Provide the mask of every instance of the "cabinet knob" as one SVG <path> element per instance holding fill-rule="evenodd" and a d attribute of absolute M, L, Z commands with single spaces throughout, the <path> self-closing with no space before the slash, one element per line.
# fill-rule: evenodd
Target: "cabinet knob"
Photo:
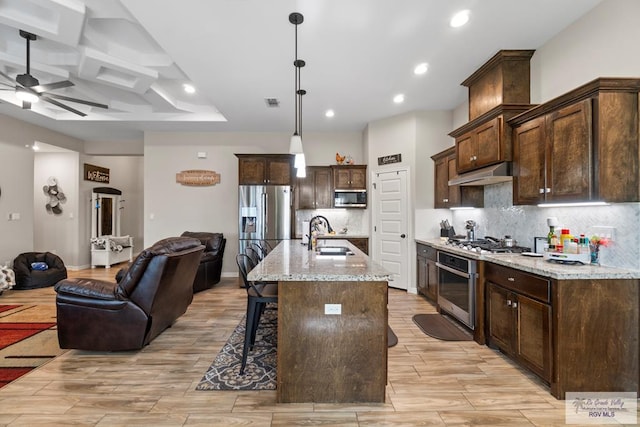
<path fill-rule="evenodd" d="M 445 199 L 442 199 L 443 203 L 447 203 L 449 201 L 446 197 Z"/>
<path fill-rule="evenodd" d="M 511 300 L 507 300 L 506 303 L 506 305 L 510 307 L 512 305 L 512 301 Z"/>
<path fill-rule="evenodd" d="M 404 239 L 405 237 L 406 239 L 406 234 L 402 233 L 404 234 L 401 234 L 400 237 Z"/>
<path fill-rule="evenodd" d="M 539 191 L 540 194 L 544 194 L 545 190 L 542 188 L 540 188 Z"/>
<path fill-rule="evenodd" d="M 516 279 L 512 277 L 508 277 L 508 278 L 507 280 L 511 282 L 514 282 L 515 280 Z"/>
<path fill-rule="evenodd" d="M 511 308 L 515 308 L 514 309 L 518 307 L 518 303 L 515 301 L 514 301 L 511 306 L 513 307 Z"/>
<path fill-rule="evenodd" d="M 546 193 L 550 193 L 551 191 L 551 189 L 550 188 L 546 188 L 545 191 Z"/>

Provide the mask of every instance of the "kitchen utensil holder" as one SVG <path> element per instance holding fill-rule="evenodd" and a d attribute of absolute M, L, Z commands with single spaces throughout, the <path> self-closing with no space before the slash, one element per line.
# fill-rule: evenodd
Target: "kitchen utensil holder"
<path fill-rule="evenodd" d="M 446 237 L 453 238 L 455 235 L 455 231 L 453 227 L 451 227 L 447 229 L 443 229 L 439 230 L 441 231 L 440 237 Z"/>

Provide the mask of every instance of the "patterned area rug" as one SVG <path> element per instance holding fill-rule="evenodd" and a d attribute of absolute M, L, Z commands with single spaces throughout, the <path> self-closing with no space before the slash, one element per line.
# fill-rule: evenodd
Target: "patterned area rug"
<path fill-rule="evenodd" d="M 241 364 L 245 330 L 245 319 L 243 318 L 217 356 L 196 388 L 196 390 L 276 390 L 276 355 L 277 333 L 277 312 L 274 308 L 265 311 L 261 319 L 261 323 L 256 336 L 256 346 L 249 352 L 243 376 L 239 372 Z"/>
<path fill-rule="evenodd" d="M 243 318 L 217 356 L 196 388 L 196 390 L 276 390 L 277 321 L 277 310 L 266 310 L 262 317 L 260 326 L 256 336 L 256 347 L 248 354 L 244 375 L 239 374 L 242 356 L 245 328 L 245 319 Z M 388 326 L 388 346 L 392 347 L 398 343 L 397 335 Z"/>
<path fill-rule="evenodd" d="M 33 305 L 0 305 L 0 388 L 37 367 L 63 353 L 58 344 L 56 327 L 55 307 L 49 307 Z"/>

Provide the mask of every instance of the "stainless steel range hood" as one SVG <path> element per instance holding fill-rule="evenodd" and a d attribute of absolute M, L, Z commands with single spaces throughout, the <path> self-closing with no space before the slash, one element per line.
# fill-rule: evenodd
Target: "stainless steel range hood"
<path fill-rule="evenodd" d="M 453 179 L 448 181 L 449 186 L 457 185 L 468 186 L 482 186 L 512 181 L 511 170 L 511 164 L 508 162 L 501 163 L 473 171 L 459 175 Z"/>

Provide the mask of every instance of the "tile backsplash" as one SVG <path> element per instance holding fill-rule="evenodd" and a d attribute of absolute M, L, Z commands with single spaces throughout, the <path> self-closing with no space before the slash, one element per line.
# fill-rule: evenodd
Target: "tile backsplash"
<path fill-rule="evenodd" d="M 318 209 L 316 210 L 297 210 L 295 216 L 295 237 L 300 239 L 303 234 L 309 233 L 307 230 L 303 232 L 302 227 L 302 222 L 310 220 L 314 215 L 321 215 L 327 218 L 332 228 L 337 232 L 344 228 L 348 228 L 348 234 L 353 235 L 360 235 L 369 236 L 369 221 L 368 214 L 366 209 Z"/>
<path fill-rule="evenodd" d="M 534 237 L 547 235 L 549 229 L 546 221 L 547 217 L 557 217 L 561 228 L 569 228 L 572 234 L 583 233 L 588 236 L 603 230 L 598 227 L 614 227 L 614 242 L 608 247 L 601 249 L 600 265 L 640 270 L 640 203 L 623 203 L 606 206 L 541 208 L 536 206 L 512 206 L 512 183 L 485 186 L 485 207 L 481 209 L 452 211 L 453 224 L 458 233 L 464 234 L 466 219 L 474 219 L 478 224 L 476 236 L 480 237 L 489 235 L 500 238 L 510 234 L 520 245 L 534 247 Z"/>

